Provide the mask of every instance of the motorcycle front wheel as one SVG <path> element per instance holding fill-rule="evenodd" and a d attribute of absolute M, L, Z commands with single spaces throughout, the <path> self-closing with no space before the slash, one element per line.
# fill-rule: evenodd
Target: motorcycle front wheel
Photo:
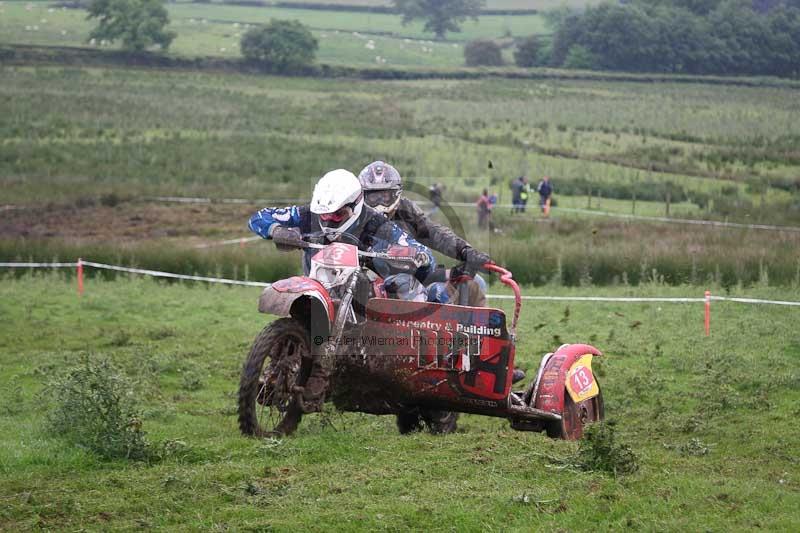
<path fill-rule="evenodd" d="M 293 390 L 295 386 L 303 387 L 311 374 L 312 357 L 308 332 L 302 324 L 293 318 L 281 318 L 266 326 L 256 337 L 243 368 L 240 381 L 238 403 L 239 428 L 243 434 L 254 436 L 289 435 L 296 429 L 301 417 L 300 409 L 295 403 Z"/>

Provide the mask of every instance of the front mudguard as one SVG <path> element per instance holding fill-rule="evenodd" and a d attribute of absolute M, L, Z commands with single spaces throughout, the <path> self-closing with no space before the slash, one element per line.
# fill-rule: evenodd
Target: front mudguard
<path fill-rule="evenodd" d="M 318 282 L 310 278 L 298 276 L 279 281 L 265 288 L 259 297 L 258 308 L 259 312 L 284 317 L 291 317 L 308 326 L 310 331 L 316 336 L 317 334 L 327 336 L 335 317 L 335 311 L 333 302 L 327 290 Z"/>
<path fill-rule="evenodd" d="M 539 372 L 534 388 L 535 397 L 532 402 L 534 407 L 541 410 L 562 415 L 564 414 L 567 391 L 568 372 L 579 359 L 588 354 L 601 357 L 602 353 L 596 348 L 587 344 L 571 344 L 563 345 L 543 362 L 544 367 Z"/>

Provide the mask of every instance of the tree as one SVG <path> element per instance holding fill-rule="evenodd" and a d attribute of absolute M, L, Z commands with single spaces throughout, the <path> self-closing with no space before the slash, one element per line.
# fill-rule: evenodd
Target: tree
<path fill-rule="evenodd" d="M 537 65 L 538 60 L 541 49 L 541 45 L 538 36 L 532 35 L 525 38 L 518 43 L 513 55 L 514 57 L 515 64 L 520 67 L 532 67 Z"/>
<path fill-rule="evenodd" d="M 480 10 L 485 4 L 485 0 L 393 0 L 395 7 L 403 16 L 404 25 L 416 19 L 425 19 L 424 30 L 435 33 L 437 39 L 444 40 L 446 32 L 460 32 L 460 24 L 469 17 L 475 20 Z"/>
<path fill-rule="evenodd" d="M 563 67 L 569 69 L 587 69 L 585 70 L 596 68 L 597 59 L 587 48 L 579 44 L 575 44 L 569 48 L 568 52 L 564 61 Z"/>
<path fill-rule="evenodd" d="M 465 61 L 467 66 L 503 66 L 503 60 L 500 47 L 494 42 L 490 40 L 474 40 L 467 43 L 464 49 Z"/>
<path fill-rule="evenodd" d="M 274 19 L 265 26 L 252 29 L 245 33 L 241 40 L 241 50 L 244 57 L 268 70 L 276 72 L 290 72 L 299 70 L 313 62 L 318 46 L 318 41 L 305 26 L 296 20 L 291 21 Z"/>
<path fill-rule="evenodd" d="M 96 18 L 100 21 L 98 25 L 90 34 L 90 38 L 98 40 L 106 40 L 111 42 L 121 40 L 123 49 L 140 52 L 154 45 L 160 45 L 162 50 L 166 50 L 176 35 L 174 32 L 165 30 L 169 23 L 169 17 L 163 0 L 92 0 L 88 8 L 88 19 Z"/>

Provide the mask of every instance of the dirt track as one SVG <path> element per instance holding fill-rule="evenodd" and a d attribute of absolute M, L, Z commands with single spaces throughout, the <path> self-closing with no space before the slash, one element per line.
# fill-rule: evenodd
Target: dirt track
<path fill-rule="evenodd" d="M 247 224 L 249 217 L 259 206 L 232 204 L 190 204 L 147 203 L 137 202 L 121 202 L 113 207 L 105 205 L 53 205 L 5 209 L 0 217 L 0 239 L 28 238 L 33 239 L 55 239 L 77 242 L 136 242 L 148 240 L 178 239 L 185 240 L 187 244 L 197 244 L 249 235 Z"/>

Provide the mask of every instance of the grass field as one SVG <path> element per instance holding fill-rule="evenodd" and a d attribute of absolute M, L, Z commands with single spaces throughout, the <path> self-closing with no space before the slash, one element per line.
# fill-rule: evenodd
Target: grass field
<path fill-rule="evenodd" d="M 598 0 L 486 0 L 485 5 L 485 9 L 496 10 L 535 10 L 544 11 L 559 8 L 565 6 L 579 8 L 598 3 Z M 284 3 L 311 3 L 327 5 L 350 6 L 374 6 L 387 7 L 392 5 L 391 0 L 315 0 L 312 3 L 307 0 L 283 0 Z M 178 3 L 192 3 L 181 0 L 178 0 Z M 221 2 L 213 1 L 210 3 L 223 3 Z"/>
<path fill-rule="evenodd" d="M 398 15 L 277 8 L 247 7 L 216 4 L 170 4 L 171 29 L 178 34 L 169 52 L 179 56 L 199 56 L 240 57 L 239 44 L 241 36 L 250 25 L 265 23 L 274 18 L 299 20 L 311 28 L 320 45 L 317 60 L 323 63 L 363 66 L 373 65 L 400 66 L 456 67 L 464 65 L 463 42 L 477 38 L 497 38 L 511 33 L 516 36 L 547 32 L 540 15 L 483 16 L 477 21 L 467 20 L 461 33 L 449 34 L 447 42 L 434 42 L 431 35 L 423 32 L 419 22 L 403 26 Z M 12 1 L 0 5 L 0 42 L 21 44 L 87 46 L 117 48 L 119 44 L 89 43 L 89 34 L 95 22 L 86 20 L 86 11 L 51 8 L 49 4 Z M 510 49 L 506 53 L 508 61 L 512 61 Z"/>
<path fill-rule="evenodd" d="M 335 530 L 586 531 L 631 529 L 661 531 L 800 530 L 800 442 L 794 429 L 800 410 L 800 308 L 713 302 L 711 337 L 704 337 L 702 303 L 525 302 L 518 334 L 517 362 L 532 379 L 541 355 L 566 342 L 592 342 L 606 354 L 595 365 L 618 442 L 634 452 L 639 471 L 615 476 L 583 461 L 580 450 L 601 451 L 599 442 L 570 443 L 513 431 L 504 420 L 465 415 L 452 436 L 398 435 L 392 417 L 334 413 L 306 417 L 296 436 L 278 441 L 242 438 L 236 424 L 236 393 L 241 365 L 252 339 L 270 318 L 255 312 L 258 289 L 171 283 L 91 271 L 79 299 L 72 269 L 59 272 L 0 271 L 0 531 L 50 530 L 325 531 Z M 379 157 L 399 167 L 411 199 L 424 199 L 431 182 L 444 183 L 446 201 L 471 203 L 485 186 L 509 202 L 508 180 L 520 174 L 552 176 L 558 207 L 632 213 L 662 216 L 684 217 L 800 226 L 800 101 L 796 84 L 748 87 L 676 82 L 644 83 L 580 80 L 463 80 L 379 81 L 241 75 L 148 69 L 0 66 L 0 261 L 83 259 L 169 271 L 270 282 L 299 272 L 298 254 L 279 253 L 270 243 L 196 248 L 207 243 L 246 236 L 246 222 L 253 209 L 308 197 L 316 177 L 335 167 L 357 170 Z M 800 233 L 634 222 L 554 210 L 549 220 L 540 219 L 533 197 L 524 216 L 496 210 L 497 233 L 478 231 L 472 205 L 435 219 L 462 228 L 469 241 L 515 272 L 527 295 L 700 297 L 707 288 L 714 294 L 800 301 Z M 318 61 L 335 64 L 450 68 L 461 65 L 464 39 L 546 32 L 540 16 L 485 16 L 445 42 L 429 42 L 418 24 L 403 27 L 390 15 L 170 3 L 173 26 L 179 33 L 170 55 L 237 57 L 240 32 L 273 16 L 302 19 L 321 41 Z M 111 364 L 108 383 L 126 383 L 124 398 L 139 405 L 125 432 L 143 429 L 149 441 L 143 461 L 105 458 L 58 433 L 47 413 L 66 398 L 56 384 L 84 359 Z M 90 26 L 81 11 L 55 9 L 43 2 L 0 2 L 0 44 L 85 45 Z M 251 204 L 165 204 L 146 199 L 158 195 L 253 199 Z M 488 0 L 491 9 L 557 7 L 554 0 Z M 384 0 L 351 0 L 362 5 L 380 5 Z"/>
<path fill-rule="evenodd" d="M 764 191 L 766 201 L 790 201 L 791 193 L 785 189 L 800 169 L 793 139 L 800 138 L 800 109 L 793 89 L 569 81 L 548 82 L 503 80 L 463 81 L 363 82 L 183 73 L 125 71 L 110 69 L 4 68 L 0 120 L 6 154 L 0 162 L 0 176 L 7 184 L 8 201 L 16 201 L 38 183 L 62 187 L 65 194 L 79 193 L 85 181 L 94 186 L 110 178 L 123 193 L 145 187 L 148 193 L 211 190 L 219 196 L 265 195 L 264 176 L 272 183 L 312 178 L 334 164 L 355 168 L 379 156 L 396 162 L 407 177 L 463 178 L 464 193 L 449 198 L 470 198 L 493 178 L 501 183 L 518 173 L 548 174 L 561 183 L 587 178 L 596 183 L 641 187 L 640 200 L 651 184 L 671 182 L 696 193 L 713 193 L 732 186 L 758 205 L 762 195 L 748 183 L 771 184 Z M 236 182 L 236 194 L 225 191 Z M 264 149 L 276 156 L 263 158 Z"/>
<path fill-rule="evenodd" d="M 702 336 L 702 304 L 645 304 L 525 303 L 519 335 L 518 361 L 531 374 L 541 354 L 563 342 L 591 341 L 606 353 L 598 369 L 609 418 L 616 421 L 618 441 L 631 447 L 640 465 L 637 473 L 618 477 L 573 466 L 577 444 L 512 431 L 504 421 L 474 416 L 462 416 L 459 433 L 443 437 L 396 434 L 391 417 L 346 414 L 308 417 L 295 437 L 279 441 L 242 438 L 236 429 L 235 400 L 239 369 L 250 340 L 267 319 L 255 312 L 256 289 L 189 286 L 136 279 L 111 282 L 89 279 L 83 299 L 76 298 L 74 281 L 54 274 L 0 281 L 0 499 L 0 529 L 14 531 L 32 529 L 330 530 L 335 529 L 511 530 L 558 529 L 577 531 L 630 528 L 653 530 L 796 530 L 800 525 L 800 482 L 797 459 L 800 449 L 792 428 L 800 398 L 796 368 L 800 350 L 797 309 L 724 303 L 714 304 L 711 338 Z M 44 385 L 78 363 L 81 354 L 112 361 L 134 384 L 130 394 L 140 403 L 142 426 L 151 442 L 168 442 L 173 453 L 151 464 L 122 460 L 107 461 L 48 432 L 44 415 L 55 400 Z M 649 286 L 636 290 L 594 289 L 591 294 L 697 296 L 697 288 Z M 748 295 L 787 299 L 785 291 L 747 290 Z M 528 294 L 580 294 L 552 287 Z"/>
<path fill-rule="evenodd" d="M 265 8 L 207 4 L 194 5 L 180 4 L 171 7 L 170 12 L 173 23 L 195 19 L 200 22 L 204 19 L 208 21 L 238 22 L 251 24 L 268 22 L 271 18 L 288 19 L 297 19 L 314 29 L 352 31 L 368 33 L 373 32 L 387 32 L 403 37 L 421 39 L 432 39 L 432 34 L 423 31 L 424 22 L 416 21 L 405 26 L 401 23 L 402 17 L 398 15 L 307 10 L 298 10 L 282 8 Z M 485 15 L 478 17 L 477 22 L 469 19 L 463 23 L 461 32 L 447 34 L 448 40 L 464 41 L 479 38 L 497 38 L 509 33 L 513 35 L 521 36 L 544 32 L 544 21 L 540 15 L 511 15 L 507 16 Z"/>
<path fill-rule="evenodd" d="M 378 157 L 394 163 L 425 200 L 427 186 L 436 180 L 446 185 L 445 200 L 472 203 L 483 186 L 499 193 L 501 203 L 509 203 L 508 179 L 521 173 L 552 176 L 558 205 L 631 214 L 635 193 L 637 215 L 666 215 L 665 191 L 672 187 L 670 216 L 793 225 L 800 223 L 795 179 L 800 168 L 793 139 L 798 138 L 798 109 L 793 89 L 618 82 L 497 80 L 392 82 L 312 79 L 117 69 L 5 68 L 0 93 L 0 177 L 5 203 L 26 205 L 25 209 L 4 214 L 2 251 L 5 257 L 76 258 L 87 238 L 109 262 L 121 254 L 130 262 L 149 267 L 193 273 L 242 272 L 243 262 L 234 254 L 205 259 L 183 254 L 186 246 L 216 236 L 223 239 L 242 236 L 247 213 L 196 213 L 174 209 L 175 216 L 163 218 L 156 207 L 137 203 L 143 196 L 167 195 L 265 199 L 251 208 L 308 196 L 316 177 L 337 166 L 357 170 Z M 469 239 L 520 270 L 523 282 L 540 284 L 558 278 L 568 285 L 634 283 L 663 276 L 668 283 L 716 281 L 725 285 L 764 283 L 791 285 L 798 277 L 798 235 L 754 230 L 721 230 L 619 222 L 554 212 L 555 224 L 538 223 L 534 214 L 512 219 L 503 208 L 494 217 L 503 234 L 489 237 L 477 231 L 472 207 L 456 211 Z M 147 249 L 114 251 L 129 239 L 139 242 L 155 237 Z M 125 212 L 121 225 L 104 223 L 103 216 L 115 217 L 119 209 Z M 158 231 L 141 231 L 145 219 Z M 164 237 L 171 245 L 158 249 Z M 42 222 L 44 211 L 54 214 Z"/>

